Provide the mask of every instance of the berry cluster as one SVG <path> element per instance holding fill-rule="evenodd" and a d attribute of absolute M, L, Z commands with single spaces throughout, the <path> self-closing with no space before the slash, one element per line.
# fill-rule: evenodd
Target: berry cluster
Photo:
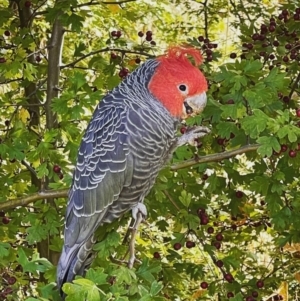
<path fill-rule="evenodd" d="M 201 48 L 202 48 L 204 53 L 206 56 L 205 58 L 207 62 L 211 62 L 213 59 L 213 49 L 215 49 L 219 46 L 218 45 L 217 43 L 213 43 L 208 39 L 210 38 L 205 38 L 204 36 L 200 36 L 196 39 L 202 44 Z"/>
<path fill-rule="evenodd" d="M 63 177 L 64 177 L 60 166 L 58 165 L 54 165 L 53 168 L 53 172 L 57 174 L 59 178 L 59 179 L 63 179 Z"/>
<path fill-rule="evenodd" d="M 153 39 L 153 35 L 152 31 L 149 30 L 145 33 L 141 31 L 138 32 L 138 36 L 141 37 L 141 38 L 145 36 L 145 41 L 150 42 L 151 45 L 154 46 L 156 45 L 156 43 Z"/>
<path fill-rule="evenodd" d="M 299 23 L 300 15 L 300 8 L 297 8 L 293 11 L 289 11 L 284 9 L 276 16 L 271 17 L 269 21 L 261 25 L 259 30 L 253 34 L 249 39 L 242 44 L 243 49 L 242 59 L 246 59 L 250 55 L 257 59 L 262 59 L 264 63 L 268 63 L 270 71 L 275 66 L 280 67 L 289 65 L 295 62 L 300 62 L 300 41 L 299 43 L 300 26 L 294 26 Z M 230 58 L 235 59 L 238 54 L 234 52 L 230 54 Z M 287 67 L 286 71 L 288 71 Z"/>
<path fill-rule="evenodd" d="M 0 300 L 11 300 L 13 299 L 8 299 L 11 294 L 12 296 L 13 290 L 14 292 L 12 285 L 14 285 L 15 284 L 17 280 L 16 277 L 13 276 L 8 273 L 4 270 L 1 274 L 2 274 L 2 286 L 0 286 Z"/>

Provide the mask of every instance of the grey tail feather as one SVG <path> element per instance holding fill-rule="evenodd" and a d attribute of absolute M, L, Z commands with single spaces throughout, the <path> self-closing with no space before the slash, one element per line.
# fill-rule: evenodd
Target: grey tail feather
<path fill-rule="evenodd" d="M 84 276 L 86 270 L 92 262 L 94 258 L 94 253 L 92 249 L 95 242 L 93 236 L 86 241 L 80 245 L 75 245 L 71 248 L 64 246 L 57 268 L 57 286 L 64 300 L 64 294 L 62 290 L 64 283 L 73 281 L 76 275 Z"/>

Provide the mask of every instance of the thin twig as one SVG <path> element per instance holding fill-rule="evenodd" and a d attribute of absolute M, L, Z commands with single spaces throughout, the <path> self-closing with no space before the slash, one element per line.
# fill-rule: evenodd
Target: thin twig
<path fill-rule="evenodd" d="M 247 145 L 237 149 L 231 151 L 227 151 L 220 153 L 209 155 L 203 157 L 199 157 L 182 162 L 171 165 L 170 169 L 174 171 L 185 168 L 197 165 L 202 163 L 215 162 L 221 161 L 235 156 L 241 154 L 248 152 L 257 150 L 260 145 L 258 144 L 254 144 L 250 145 Z"/>
<path fill-rule="evenodd" d="M 142 55 L 148 57 L 153 57 L 150 54 L 142 51 L 138 51 L 128 50 L 117 48 L 111 48 L 107 47 L 105 48 L 93 51 L 87 54 L 68 64 L 64 65 L 60 67 L 62 69 L 70 67 L 74 67 L 77 63 L 88 57 L 96 54 L 110 51 L 114 51 L 118 52 L 134 54 Z"/>
<path fill-rule="evenodd" d="M 175 202 L 167 190 L 163 190 L 163 192 L 165 195 L 174 206 L 179 212 L 180 209 Z"/>

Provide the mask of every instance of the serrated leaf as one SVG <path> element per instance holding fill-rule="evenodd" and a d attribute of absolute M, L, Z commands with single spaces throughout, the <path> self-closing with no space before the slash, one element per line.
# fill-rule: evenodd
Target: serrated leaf
<path fill-rule="evenodd" d="M 150 292 L 151 296 L 155 296 L 162 290 L 163 286 L 164 285 L 160 282 L 154 281 L 154 283 L 153 281 L 151 285 Z"/>

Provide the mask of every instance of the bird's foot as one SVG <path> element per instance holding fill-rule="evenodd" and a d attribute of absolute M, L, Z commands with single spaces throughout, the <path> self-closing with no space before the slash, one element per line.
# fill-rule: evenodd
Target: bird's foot
<path fill-rule="evenodd" d="M 197 146 L 198 142 L 197 139 L 203 137 L 209 133 L 210 133 L 210 129 L 204 126 L 197 126 L 187 130 L 187 132 L 178 138 L 177 143 L 177 147 L 180 146 L 187 144 L 189 144 L 193 146 Z"/>
<path fill-rule="evenodd" d="M 131 237 L 129 245 L 129 259 L 127 264 L 128 268 L 132 268 L 135 262 L 141 262 L 135 258 L 135 240 L 140 224 L 143 222 L 147 215 L 147 211 L 146 206 L 142 203 L 138 203 L 132 210 L 132 215 L 135 220 L 135 222 L 132 228 L 131 229 Z"/>

